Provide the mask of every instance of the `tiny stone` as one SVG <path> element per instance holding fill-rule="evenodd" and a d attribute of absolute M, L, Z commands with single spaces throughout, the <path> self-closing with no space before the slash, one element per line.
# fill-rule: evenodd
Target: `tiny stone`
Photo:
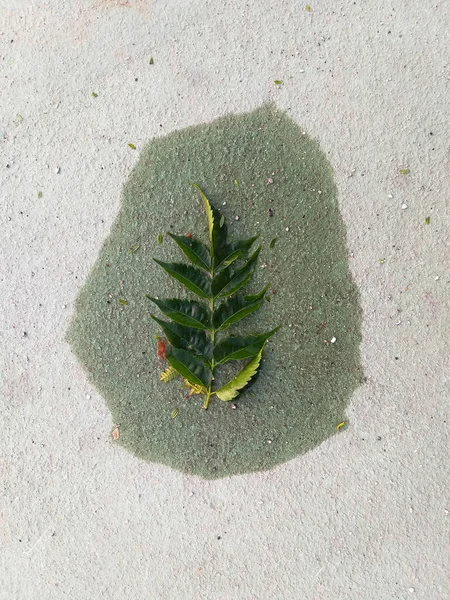
<path fill-rule="evenodd" d="M 435 280 L 437 281 L 441 278 L 439 276 L 435 276 Z"/>
<path fill-rule="evenodd" d="M 404 210 L 408 208 L 409 207 L 405 204 L 402 204 L 401 208 Z"/>
<path fill-rule="evenodd" d="M 237 221 L 239 220 L 239 216 L 236 215 L 235 218 L 236 222 Z"/>
<path fill-rule="evenodd" d="M 58 174 L 60 173 L 60 168 L 59 166 L 55 168 L 55 173 Z"/>
<path fill-rule="evenodd" d="M 388 196 L 389 199 L 392 199 L 393 197 L 392 193 L 391 195 L 390 193 Z"/>
<path fill-rule="evenodd" d="M 270 184 L 274 183 L 273 182 L 273 179 L 272 178 L 268 178 L 268 179 L 267 183 Z"/>
<path fill-rule="evenodd" d="M 336 341 L 336 337 L 332 337 L 330 341 L 333 345 Z"/>
<path fill-rule="evenodd" d="M 22 337 L 27 337 L 27 333 L 25 330 L 22 335 L 24 336 Z"/>
<path fill-rule="evenodd" d="M 234 411 L 237 407 L 236 404 L 232 404 L 231 407 Z"/>
<path fill-rule="evenodd" d="M 304 73 L 306 71 L 304 69 L 300 69 L 299 71 L 300 73 Z"/>
<path fill-rule="evenodd" d="M 86 394 L 86 399 L 89 400 L 91 399 L 91 396 L 88 394 Z"/>
<path fill-rule="evenodd" d="M 414 593 L 415 591 L 416 590 L 412 587 L 410 587 L 409 590 L 410 593 Z"/>
<path fill-rule="evenodd" d="M 268 442 L 270 445 L 272 442 L 272 440 L 269 439 Z"/>
<path fill-rule="evenodd" d="M 226 201 L 225 200 L 222 204 L 225 206 L 226 205 Z"/>
<path fill-rule="evenodd" d="M 63 304 L 62 307 L 63 309 L 67 308 L 67 305 Z"/>
<path fill-rule="evenodd" d="M 291 228 L 287 227 L 285 229 L 288 233 L 290 229 Z"/>
<path fill-rule="evenodd" d="M 319 195 L 323 193 L 322 192 L 321 190 L 318 190 L 318 193 Z"/>

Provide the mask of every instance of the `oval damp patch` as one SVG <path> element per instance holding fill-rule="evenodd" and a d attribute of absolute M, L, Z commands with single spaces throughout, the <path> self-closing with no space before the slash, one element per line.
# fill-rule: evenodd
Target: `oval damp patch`
<path fill-rule="evenodd" d="M 145 148 L 128 181 L 124 185 L 120 212 L 89 276 L 78 297 L 68 336 L 74 351 L 110 408 L 118 434 L 115 441 L 142 459 L 159 462 L 184 472 L 210 478 L 267 469 L 304 453 L 339 431 L 350 397 L 363 380 L 359 354 L 361 313 L 358 291 L 349 270 L 345 228 L 339 210 L 332 169 L 317 142 L 308 137 L 288 116 L 269 105 L 250 113 L 226 117 L 209 124 L 188 128 L 151 141 Z M 181 235 L 191 232 L 206 242 L 208 233 L 203 203 L 190 183 L 195 181 L 226 218 L 231 239 L 247 238 L 259 233 L 262 246 L 258 268 L 246 291 L 255 293 L 270 281 L 269 299 L 260 310 L 234 326 L 239 333 L 259 332 L 283 325 L 266 347 L 260 374 L 253 387 L 234 402 L 223 402 L 213 397 L 207 411 L 202 408 L 203 398 L 195 395 L 187 399 L 179 381 L 164 383 L 159 378 L 166 365 L 158 357 L 155 335 L 160 333 L 158 325 L 149 318 L 149 312 L 158 312 L 145 296 L 189 298 L 182 285 L 170 279 L 151 258 L 172 262 L 185 260 L 174 242 L 166 235 L 167 231 Z"/>

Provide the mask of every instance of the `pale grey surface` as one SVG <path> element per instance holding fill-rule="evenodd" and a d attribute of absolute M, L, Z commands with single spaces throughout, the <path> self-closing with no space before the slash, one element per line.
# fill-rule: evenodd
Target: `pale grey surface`
<path fill-rule="evenodd" d="M 0 599 L 113 599 L 366 600 L 405 599 L 444 600 L 449 598 L 449 364 L 450 228 L 448 158 L 449 2 L 423 0 L 344 2 L 341 8 L 331 0 L 313 1 L 310 15 L 301 2 L 179 1 L 109 0 L 0 1 L 1 235 L 2 247 L 1 284 L 1 518 Z M 312 452 L 270 472 L 207 482 L 136 460 L 109 441 L 112 424 L 104 402 L 90 386 L 64 339 L 76 296 L 117 213 L 121 186 L 139 155 L 126 146 L 130 141 L 140 148 L 148 138 L 220 116 L 253 108 L 272 100 L 317 137 L 335 169 L 354 275 L 361 289 L 364 317 L 362 355 L 368 382 L 354 396 L 348 416 L 350 427 Z M 397 174 L 400 167 L 411 169 L 407 177 Z M 285 82 L 278 90 L 272 81 L 279 78 Z"/>

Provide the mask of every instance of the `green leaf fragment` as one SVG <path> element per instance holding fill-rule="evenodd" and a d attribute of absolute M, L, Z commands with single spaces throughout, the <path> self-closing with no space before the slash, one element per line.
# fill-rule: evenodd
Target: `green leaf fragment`
<path fill-rule="evenodd" d="M 221 229 L 224 224 L 225 220 L 225 216 L 223 214 L 220 219 L 219 225 Z"/>
<path fill-rule="evenodd" d="M 140 248 L 140 244 L 138 243 L 136 243 L 129 248 L 128 253 L 129 254 L 131 254 L 135 252 Z"/>
<path fill-rule="evenodd" d="M 215 392 L 218 398 L 224 401 L 229 401 L 237 397 L 242 390 L 248 385 L 252 378 L 256 375 L 261 362 L 265 344 L 261 348 L 256 356 L 234 377 L 231 381 Z"/>
<path fill-rule="evenodd" d="M 22 115 L 18 114 L 17 115 L 17 120 L 18 122 L 22 122 L 23 120 L 23 119 Z"/>
<path fill-rule="evenodd" d="M 127 305 L 129 304 L 127 300 L 125 299 L 120 298 L 119 300 L 118 300 L 121 305 Z"/>
<path fill-rule="evenodd" d="M 39 191 L 37 195 L 39 200 L 40 199 L 41 199 L 43 195 L 42 191 Z"/>
<path fill-rule="evenodd" d="M 163 242 L 163 235 L 162 233 L 158 233 L 157 240 L 157 242 L 160 246 Z"/>
<path fill-rule="evenodd" d="M 136 148 L 136 146 L 132 143 L 128 143 L 128 146 L 133 150 L 137 149 Z"/>
<path fill-rule="evenodd" d="M 430 224 L 430 218 L 429 216 L 425 218 L 425 222 L 426 224 Z"/>
<path fill-rule="evenodd" d="M 305 9 L 308 12 L 312 12 L 312 9 L 310 5 L 308 4 L 306 4 Z"/>
<path fill-rule="evenodd" d="M 98 94 L 94 92 L 92 92 L 92 96 L 95 98 L 99 97 L 98 96 Z"/>
<path fill-rule="evenodd" d="M 178 408 L 175 408 L 171 413 L 171 418 L 173 419 L 177 417 L 179 413 L 179 412 Z"/>
<path fill-rule="evenodd" d="M 237 179 L 234 179 L 234 183 L 236 187 L 239 187 L 239 183 Z"/>
<path fill-rule="evenodd" d="M 281 80 L 274 80 L 274 82 L 276 85 L 280 85 L 284 82 Z"/>
<path fill-rule="evenodd" d="M 154 60 L 152 56 L 150 56 L 149 59 L 149 64 L 152 65 L 154 64 Z"/>
<path fill-rule="evenodd" d="M 275 237 L 270 241 L 269 248 L 272 249 L 273 249 L 277 241 L 277 237 Z"/>
<path fill-rule="evenodd" d="M 410 170 L 406 168 L 402 169 L 401 170 L 400 168 L 399 173 L 402 174 L 406 175 L 410 173 Z"/>

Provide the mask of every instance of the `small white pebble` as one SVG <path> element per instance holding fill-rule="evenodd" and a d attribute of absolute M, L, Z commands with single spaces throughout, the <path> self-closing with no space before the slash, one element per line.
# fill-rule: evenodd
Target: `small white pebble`
<path fill-rule="evenodd" d="M 438 281 L 440 278 L 440 276 L 435 276 L 435 280 Z"/>
<path fill-rule="evenodd" d="M 239 220 L 239 216 L 236 215 L 235 218 L 236 222 L 237 221 Z"/>
<path fill-rule="evenodd" d="M 287 227 L 285 229 L 288 233 L 290 229 L 291 228 Z"/>
<path fill-rule="evenodd" d="M 336 337 L 332 337 L 330 341 L 333 345 L 336 341 Z"/>
<path fill-rule="evenodd" d="M 59 166 L 55 168 L 55 173 L 58 174 L 60 173 L 60 168 Z"/>
<path fill-rule="evenodd" d="M 273 183 L 273 179 L 272 178 L 268 178 L 267 182 L 268 184 L 272 184 Z"/>
<path fill-rule="evenodd" d="M 321 190 L 318 190 L 318 193 L 319 195 L 323 193 L 322 192 Z"/>
<path fill-rule="evenodd" d="M 269 439 L 268 442 L 270 445 L 272 442 L 272 440 Z"/>
<path fill-rule="evenodd" d="M 415 588 L 411 587 L 410 587 L 408 591 L 411 593 L 414 593 L 415 592 Z"/>
<path fill-rule="evenodd" d="M 88 394 L 86 394 L 86 399 L 89 400 L 91 399 L 91 396 Z"/>
<path fill-rule="evenodd" d="M 300 69 L 299 71 L 300 73 L 304 73 L 306 71 L 304 69 Z"/>
<path fill-rule="evenodd" d="M 226 205 L 226 201 L 225 200 L 222 204 L 225 206 Z"/>
<path fill-rule="evenodd" d="M 261 268 L 265 269 L 266 267 L 267 269 L 267 263 L 262 263 L 261 266 Z"/>
<path fill-rule="evenodd" d="M 402 204 L 401 208 L 404 210 L 408 208 L 408 205 L 406 204 Z"/>
<path fill-rule="evenodd" d="M 392 199 L 393 197 L 392 193 L 391 195 L 390 193 L 388 196 L 389 199 Z"/>

